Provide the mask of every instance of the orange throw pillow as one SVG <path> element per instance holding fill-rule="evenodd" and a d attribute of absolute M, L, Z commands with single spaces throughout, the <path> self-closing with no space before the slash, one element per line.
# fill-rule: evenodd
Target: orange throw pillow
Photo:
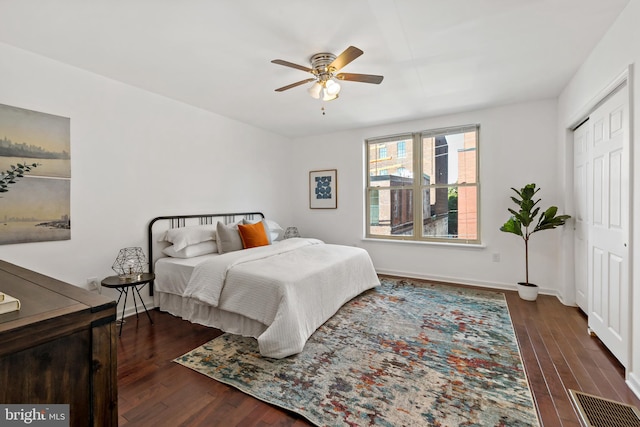
<path fill-rule="evenodd" d="M 269 241 L 263 223 L 259 222 L 254 224 L 239 224 L 238 228 L 244 249 L 255 247 L 269 245 Z"/>

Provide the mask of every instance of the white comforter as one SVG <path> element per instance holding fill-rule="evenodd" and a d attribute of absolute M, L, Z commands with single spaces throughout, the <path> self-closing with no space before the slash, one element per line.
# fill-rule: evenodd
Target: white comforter
<path fill-rule="evenodd" d="M 301 352 L 307 339 L 346 302 L 366 290 L 379 285 L 379 281 L 368 253 L 360 248 L 328 244 L 316 239 L 294 238 L 272 245 L 229 253 L 200 263 L 195 268 L 184 293 L 185 297 L 254 319 L 268 326 L 258 338 L 260 352 L 265 357 L 281 358 Z"/>

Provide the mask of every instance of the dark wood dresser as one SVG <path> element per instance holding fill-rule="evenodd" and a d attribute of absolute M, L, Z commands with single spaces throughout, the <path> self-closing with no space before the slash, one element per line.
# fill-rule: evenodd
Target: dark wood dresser
<path fill-rule="evenodd" d="M 70 404 L 70 426 L 117 426 L 117 334 L 115 322 L 116 310 L 115 302 L 111 299 L 0 260 L 0 290 L 21 300 L 21 310 L 0 315 L 0 404 Z"/>

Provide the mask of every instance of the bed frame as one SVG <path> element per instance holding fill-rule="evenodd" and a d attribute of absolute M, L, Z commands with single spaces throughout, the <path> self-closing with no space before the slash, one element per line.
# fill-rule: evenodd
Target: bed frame
<path fill-rule="evenodd" d="M 162 216 L 154 218 L 148 223 L 148 244 L 149 272 L 153 274 L 156 260 L 163 257 L 162 249 L 169 245 L 165 242 L 158 241 L 167 230 L 177 228 L 188 226 L 214 224 L 221 222 L 225 224 L 233 223 L 243 219 L 251 220 L 262 219 L 266 218 L 262 212 L 243 212 L 241 213 L 225 213 L 203 214 Z M 150 282 L 149 289 L 150 295 L 153 295 L 153 282 Z"/>

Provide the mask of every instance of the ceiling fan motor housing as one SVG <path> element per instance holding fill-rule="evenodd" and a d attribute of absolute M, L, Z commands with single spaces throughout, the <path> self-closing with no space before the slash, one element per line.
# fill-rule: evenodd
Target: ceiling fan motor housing
<path fill-rule="evenodd" d="M 329 66 L 336 58 L 336 55 L 329 53 L 318 53 L 309 58 L 313 69 L 313 73 L 318 77 L 320 81 L 326 81 L 332 77 L 335 70 L 330 69 Z"/>

